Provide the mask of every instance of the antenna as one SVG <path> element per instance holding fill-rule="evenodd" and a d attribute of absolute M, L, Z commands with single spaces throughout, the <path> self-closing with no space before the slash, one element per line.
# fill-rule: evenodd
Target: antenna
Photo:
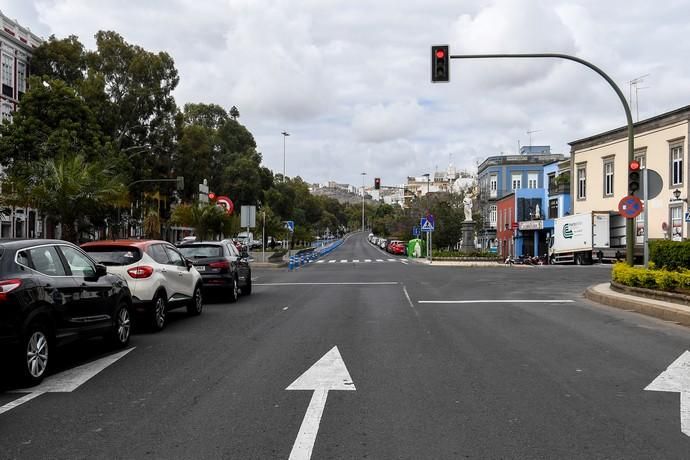
<path fill-rule="evenodd" d="M 541 132 L 541 130 L 529 130 L 525 133 L 527 133 L 529 137 L 529 145 L 530 147 L 533 145 L 532 142 L 532 134 L 534 133 Z"/>
<path fill-rule="evenodd" d="M 633 85 L 635 88 L 635 99 L 636 121 L 639 121 L 639 89 L 646 89 L 650 87 L 639 87 L 640 83 L 644 82 L 645 78 L 649 77 L 651 74 L 646 74 L 635 78 L 629 81 L 629 102 L 631 106 L 633 105 L 632 96 L 632 91 Z"/>

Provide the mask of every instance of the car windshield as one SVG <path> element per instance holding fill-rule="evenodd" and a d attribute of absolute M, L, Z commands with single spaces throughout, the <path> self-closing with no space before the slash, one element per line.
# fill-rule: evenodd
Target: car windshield
<path fill-rule="evenodd" d="M 215 257 L 219 257 L 223 255 L 222 247 L 215 245 L 190 245 L 188 246 L 182 246 L 178 248 L 183 255 L 188 258 L 198 258 Z"/>
<path fill-rule="evenodd" d="M 121 246 L 90 246 L 82 248 L 98 263 L 107 266 L 120 266 L 129 265 L 138 262 L 142 257 L 141 252 L 137 247 Z"/>

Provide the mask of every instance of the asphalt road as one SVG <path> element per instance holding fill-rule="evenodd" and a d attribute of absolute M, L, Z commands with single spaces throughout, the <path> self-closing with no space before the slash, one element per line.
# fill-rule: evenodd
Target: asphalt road
<path fill-rule="evenodd" d="M 173 311 L 170 326 L 160 334 L 139 333 L 132 337 L 132 350 L 70 392 L 47 392 L 0 414 L 0 458 L 190 458 L 272 459 L 290 457 L 313 393 L 307 390 L 287 391 L 287 387 L 336 346 L 356 391 L 328 391 L 311 458 L 434 459 L 467 458 L 690 458 L 690 438 L 680 431 L 679 393 L 647 392 L 643 389 L 689 347 L 690 331 L 677 325 L 590 303 L 581 296 L 586 287 L 609 278 L 609 266 L 474 268 L 428 266 L 389 255 L 369 245 L 363 235 L 355 234 L 324 260 L 296 270 L 255 270 L 254 293 L 231 305 L 218 300 L 207 305 L 200 318 Z M 58 370 L 81 374 L 75 367 L 113 354 L 96 341 L 65 349 Z M 32 393 L 7 387 L 0 395 L 0 407 Z"/>

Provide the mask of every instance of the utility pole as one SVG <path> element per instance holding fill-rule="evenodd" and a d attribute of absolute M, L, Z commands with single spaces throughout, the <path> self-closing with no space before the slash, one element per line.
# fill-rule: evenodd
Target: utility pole
<path fill-rule="evenodd" d="M 365 228 L 365 177 L 367 173 L 365 172 L 361 172 L 362 178 L 362 231 L 364 234 Z"/>
<path fill-rule="evenodd" d="M 284 146 L 283 153 L 283 182 L 287 181 L 286 180 L 286 137 L 290 136 L 290 135 L 287 131 L 283 131 L 281 134 L 283 135 Z"/>

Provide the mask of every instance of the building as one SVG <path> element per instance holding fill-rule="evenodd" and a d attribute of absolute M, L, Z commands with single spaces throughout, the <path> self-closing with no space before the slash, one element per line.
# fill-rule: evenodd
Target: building
<path fill-rule="evenodd" d="M 635 158 L 639 160 L 643 168 L 647 167 L 659 174 L 662 180 L 662 189 L 660 194 L 648 203 L 649 238 L 683 240 L 688 238 L 689 225 L 685 215 L 688 210 L 687 200 L 690 182 L 688 175 L 688 139 L 690 135 L 690 106 L 686 106 L 639 122 L 634 124 L 635 140 Z M 628 194 L 628 162 L 627 125 L 616 129 L 571 142 L 571 164 L 573 172 L 573 213 L 583 213 L 593 211 L 604 211 L 617 212 L 619 201 Z M 637 218 L 637 242 L 641 242 L 644 229 L 643 223 L 644 213 Z"/>
<path fill-rule="evenodd" d="M 425 196 L 428 193 L 459 193 L 460 191 L 469 187 L 476 181 L 473 175 L 466 171 L 458 171 L 453 164 L 450 164 L 445 172 L 441 172 L 437 171 L 432 174 L 426 174 L 419 176 L 408 176 L 406 185 L 404 186 L 407 191 L 408 195 L 419 197 Z"/>
<path fill-rule="evenodd" d="M 479 187 L 478 205 L 482 218 L 482 229 L 479 233 L 479 242 L 482 248 L 488 248 L 497 244 L 496 237 L 498 212 L 497 205 L 498 200 L 521 189 L 543 189 L 545 180 L 543 167 L 547 164 L 565 159 L 564 154 L 551 154 L 549 146 L 525 146 L 520 149 L 521 155 L 503 155 L 488 157 L 479 165 L 477 174 Z"/>
<path fill-rule="evenodd" d="M 9 18 L 0 11 L 0 75 L 0 119 L 12 121 L 12 113 L 16 110 L 27 89 L 29 73 L 29 65 L 33 49 L 42 43 L 41 38 L 32 33 L 29 29 L 21 26 L 16 21 Z M 0 209 L 0 238 L 40 237 L 43 233 L 44 223 L 39 217 L 37 211 L 29 208 L 12 207 Z M 3 178 L 2 167 L 0 169 L 0 182 Z"/>
<path fill-rule="evenodd" d="M 515 252 L 514 248 L 517 231 L 515 196 L 513 192 L 496 201 L 497 211 L 497 228 L 496 232 L 497 244 L 497 252 L 500 257 L 505 259 L 510 256 L 515 258 Z"/>

